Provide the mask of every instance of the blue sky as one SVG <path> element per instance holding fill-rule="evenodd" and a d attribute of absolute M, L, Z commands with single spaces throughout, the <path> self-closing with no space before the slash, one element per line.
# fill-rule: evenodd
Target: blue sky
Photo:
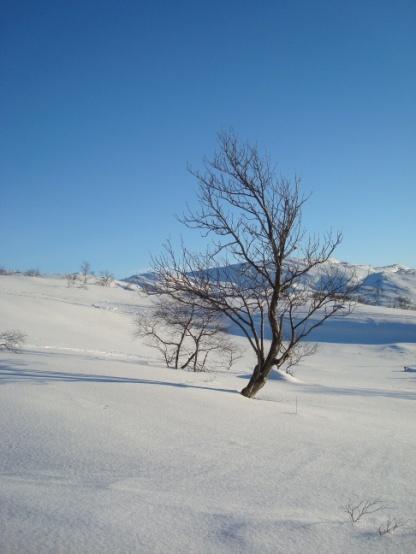
<path fill-rule="evenodd" d="M 416 3 L 412 0 L 243 1 L 115 1 L 6 1 L 2 3 L 0 38 L 0 196 L 1 265 L 20 268 L 37 267 L 46 272 L 76 271 L 85 258 L 98 270 L 108 268 L 120 276 L 148 268 L 150 253 L 157 253 L 165 237 L 174 239 L 182 233 L 194 248 L 200 243 L 198 237 L 187 235 L 175 218 L 187 201 L 193 203 L 196 185 L 186 169 L 188 162 L 197 168 L 204 156 L 213 154 L 218 130 L 233 128 L 241 138 L 266 147 L 284 175 L 300 174 L 305 192 L 313 192 L 305 208 L 304 224 L 314 232 L 340 228 L 345 236 L 336 257 L 352 262 L 384 265 L 397 262 L 416 267 L 416 32 Z"/>

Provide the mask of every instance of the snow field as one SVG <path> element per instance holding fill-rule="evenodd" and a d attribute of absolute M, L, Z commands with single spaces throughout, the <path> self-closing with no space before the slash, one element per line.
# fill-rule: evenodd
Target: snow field
<path fill-rule="evenodd" d="M 322 329 L 318 354 L 303 361 L 293 380 L 275 376 L 253 401 L 238 395 L 254 362 L 248 349 L 231 371 L 197 374 L 165 369 L 154 351 L 133 336 L 133 318 L 147 308 L 147 300 L 135 292 L 90 285 L 87 290 L 66 287 L 65 280 L 11 276 L 0 277 L 0 327 L 20 329 L 28 335 L 23 354 L 0 353 L 0 553 L 121 553 L 132 552 L 253 553 L 414 552 L 416 548 L 416 515 L 414 458 L 416 442 L 415 423 L 416 373 L 402 371 L 404 365 L 415 364 L 416 356 L 415 312 L 361 306 L 343 325 L 350 328 L 352 339 L 368 330 L 367 340 L 337 342 L 336 324 Z M 352 499 L 382 498 L 389 509 L 368 516 L 352 527 L 342 506 Z M 377 527 L 390 515 L 408 522 L 393 535 L 378 536 Z M 405 341 L 388 342 L 389 330 L 397 330 L 399 324 L 406 328 Z M 244 340 L 236 336 L 234 340 L 244 348 Z M 384 339 L 377 341 L 377 328 Z"/>

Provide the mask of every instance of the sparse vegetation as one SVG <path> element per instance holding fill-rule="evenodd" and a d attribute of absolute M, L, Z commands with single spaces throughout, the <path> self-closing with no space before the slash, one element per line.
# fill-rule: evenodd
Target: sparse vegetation
<path fill-rule="evenodd" d="M 42 276 L 41 275 L 40 270 L 37 268 L 30 268 L 32 269 L 25 270 L 24 273 L 25 276 L 38 277 Z"/>
<path fill-rule="evenodd" d="M 104 270 L 100 272 L 98 280 L 98 284 L 105 287 L 111 286 L 114 280 L 114 275 L 108 270 Z"/>
<path fill-rule="evenodd" d="M 67 287 L 71 287 L 76 285 L 78 280 L 78 274 L 76 273 L 68 273 L 64 275 L 67 282 Z"/>
<path fill-rule="evenodd" d="M 350 501 L 345 505 L 343 507 L 344 512 L 347 514 L 352 525 L 358 523 L 367 516 L 386 510 L 390 510 L 381 499 L 365 499 L 358 501 Z M 390 535 L 394 534 L 397 530 L 408 526 L 408 521 L 403 519 L 391 516 L 389 516 L 374 529 L 375 534 L 377 532 L 379 536 Z"/>
<path fill-rule="evenodd" d="M 26 335 L 20 331 L 11 329 L 13 330 L 7 330 L 0 333 L 0 351 L 7 351 L 17 353 L 20 349 L 24 342 L 26 337 Z"/>
<path fill-rule="evenodd" d="M 344 511 L 347 513 L 352 524 L 359 522 L 362 518 L 368 515 L 373 514 L 382 510 L 385 509 L 385 505 L 383 501 L 379 499 L 369 499 L 356 502 L 349 501 L 346 505 L 343 506 Z"/>
<path fill-rule="evenodd" d="M 235 349 L 226 334 L 226 327 L 217 313 L 199 308 L 195 306 L 182 304 L 165 298 L 155 300 L 152 310 L 148 317 L 141 316 L 137 321 L 137 335 L 149 339 L 149 344 L 159 351 L 168 367 L 179 369 L 190 369 L 195 372 L 204 371 L 208 368 L 208 361 L 211 355 L 215 352 L 222 354 L 222 362 L 224 366 L 230 368 L 235 356 Z"/>
<path fill-rule="evenodd" d="M 378 527 L 378 534 L 381 536 L 388 534 L 393 534 L 397 529 L 402 528 L 407 526 L 407 523 L 405 521 L 398 519 L 389 517 L 387 520 Z"/>
<path fill-rule="evenodd" d="M 88 277 L 91 273 L 91 266 L 89 262 L 88 261 L 84 261 L 81 265 L 80 269 L 82 280 L 84 285 L 87 285 L 88 279 Z"/>
<path fill-rule="evenodd" d="M 398 296 L 393 303 L 393 307 L 395 308 L 404 309 L 412 309 L 412 306 L 408 298 L 404 296 Z"/>

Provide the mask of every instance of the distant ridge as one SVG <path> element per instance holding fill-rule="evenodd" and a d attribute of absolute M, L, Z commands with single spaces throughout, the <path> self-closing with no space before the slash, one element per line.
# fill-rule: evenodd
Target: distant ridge
<path fill-rule="evenodd" d="M 342 266 L 347 273 L 355 276 L 358 286 L 357 300 L 366 304 L 405 309 L 416 309 L 416 269 L 411 268 L 398 264 L 376 267 L 368 265 L 356 265 L 332 259 L 326 263 L 327 267 L 337 267 Z M 133 275 L 123 280 L 141 286 L 151 283 L 156 277 L 153 272 L 148 272 Z M 214 268 L 215 274 L 224 274 L 225 279 L 233 275 L 239 275 L 240 264 L 236 264 L 222 268 Z M 316 288 L 321 274 L 320 270 L 313 270 L 307 277 L 305 281 L 312 289 Z"/>

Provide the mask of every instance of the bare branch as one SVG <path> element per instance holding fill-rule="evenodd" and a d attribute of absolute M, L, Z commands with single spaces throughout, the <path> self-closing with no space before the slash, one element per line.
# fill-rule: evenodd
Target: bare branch
<path fill-rule="evenodd" d="M 389 517 L 385 522 L 378 527 L 378 534 L 381 536 L 388 534 L 393 534 L 396 530 L 400 528 L 407 527 L 407 522 L 403 520 Z"/>
<path fill-rule="evenodd" d="M 362 518 L 367 515 L 373 514 L 380 511 L 386 509 L 383 501 L 379 499 L 368 499 L 366 500 L 362 500 L 356 503 L 349 501 L 343 508 L 348 515 L 352 524 L 357 523 Z"/>

